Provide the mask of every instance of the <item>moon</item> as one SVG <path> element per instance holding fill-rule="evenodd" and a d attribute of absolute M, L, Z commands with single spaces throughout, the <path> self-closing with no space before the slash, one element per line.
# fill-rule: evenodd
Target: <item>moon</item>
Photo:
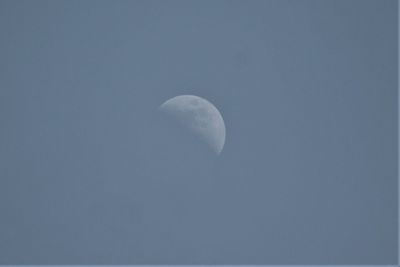
<path fill-rule="evenodd" d="M 207 100 L 198 96 L 192 95 L 181 95 L 172 98 L 164 102 L 159 108 L 162 111 L 178 120 L 182 124 L 188 128 L 193 133 L 205 141 L 216 154 L 219 155 L 223 149 L 225 143 L 226 133 L 225 124 L 222 116 L 218 109 L 213 104 Z"/>

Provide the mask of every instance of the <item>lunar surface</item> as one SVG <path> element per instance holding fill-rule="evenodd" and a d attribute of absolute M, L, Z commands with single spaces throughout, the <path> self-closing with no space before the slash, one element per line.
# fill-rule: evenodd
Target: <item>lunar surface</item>
<path fill-rule="evenodd" d="M 200 97 L 192 95 L 181 95 L 172 98 L 163 103 L 160 107 L 161 111 L 175 118 L 182 124 L 190 129 L 195 134 L 205 141 L 213 150 L 217 155 L 220 154 L 224 146 L 226 133 L 224 121 L 218 109 L 210 102 Z"/>

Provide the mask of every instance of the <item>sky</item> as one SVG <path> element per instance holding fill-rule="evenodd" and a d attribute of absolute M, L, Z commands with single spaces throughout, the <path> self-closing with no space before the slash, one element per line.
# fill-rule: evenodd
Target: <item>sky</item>
<path fill-rule="evenodd" d="M 0 0 L 0 11 L 0 264 L 271 264 L 374 265 L 397 264 L 398 211 L 397 148 L 398 129 L 397 88 L 398 6 L 395 0 L 290 0 L 114 1 L 48 1 Z M 158 107 L 168 99 L 178 95 L 196 95 L 211 101 L 223 115 L 226 128 L 226 144 L 218 157 L 206 144 L 160 113 Z"/>

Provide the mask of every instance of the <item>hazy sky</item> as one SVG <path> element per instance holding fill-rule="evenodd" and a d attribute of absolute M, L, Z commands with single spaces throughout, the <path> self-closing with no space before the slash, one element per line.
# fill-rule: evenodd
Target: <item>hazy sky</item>
<path fill-rule="evenodd" d="M 151 1 L 8 1 L 0 1 L 0 264 L 395 264 L 397 260 L 397 188 L 397 0 L 347 0 Z M 210 100 L 222 113 L 226 126 L 226 144 L 218 157 L 202 142 L 159 113 L 158 106 L 168 99 L 181 94 L 194 94 Z"/>

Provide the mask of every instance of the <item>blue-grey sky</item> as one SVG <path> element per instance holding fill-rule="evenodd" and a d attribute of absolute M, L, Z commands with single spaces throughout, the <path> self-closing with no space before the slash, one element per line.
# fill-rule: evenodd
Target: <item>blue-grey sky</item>
<path fill-rule="evenodd" d="M 161 1 L 22 1 L 0 0 L 0 264 L 396 264 L 398 247 L 397 156 L 397 0 L 367 0 Z M 224 118 L 226 126 L 226 145 L 218 157 L 202 142 L 161 114 L 157 107 L 166 100 L 180 94 L 198 95 L 214 103 Z"/>

